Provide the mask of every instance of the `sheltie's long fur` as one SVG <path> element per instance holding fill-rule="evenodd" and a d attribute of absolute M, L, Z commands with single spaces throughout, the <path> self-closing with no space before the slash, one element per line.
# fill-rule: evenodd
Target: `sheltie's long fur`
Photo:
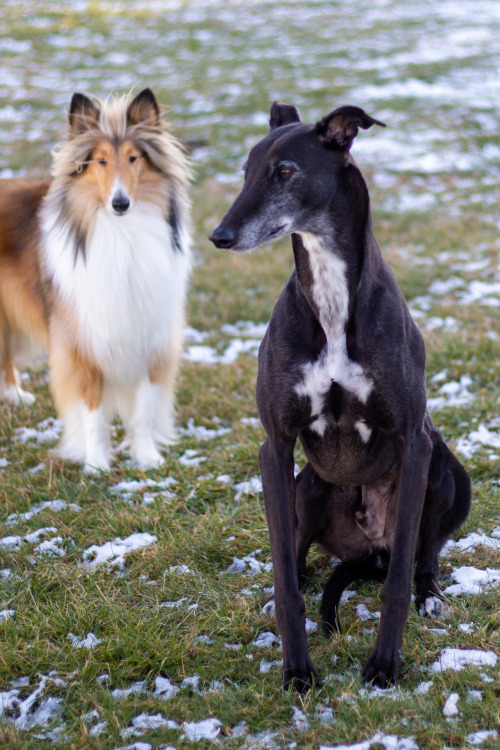
<path fill-rule="evenodd" d="M 70 104 L 68 136 L 54 153 L 52 181 L 30 183 L 19 180 L 0 180 L 0 397 L 13 403 L 33 401 L 33 397 L 20 388 L 13 360 L 25 342 L 37 340 L 48 347 L 52 393 L 64 426 L 59 455 L 82 464 L 88 472 L 110 468 L 109 421 L 116 412 L 124 422 L 131 459 L 142 467 L 157 466 L 162 459 L 158 448 L 174 439 L 174 385 L 182 347 L 185 299 L 190 268 L 189 209 L 186 187 L 190 172 L 182 150 L 165 128 L 153 93 L 148 88 L 137 95 L 97 102 L 77 93 Z"/>

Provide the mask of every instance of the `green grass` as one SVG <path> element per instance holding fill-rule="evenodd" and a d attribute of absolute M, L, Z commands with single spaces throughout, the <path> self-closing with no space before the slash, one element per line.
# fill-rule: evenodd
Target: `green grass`
<path fill-rule="evenodd" d="M 154 748 L 191 747 L 180 725 L 213 717 L 220 720 L 219 744 L 227 748 L 266 747 L 265 732 L 271 732 L 275 747 L 318 748 L 367 741 L 377 733 L 413 738 L 421 749 L 468 748 L 467 734 L 484 729 L 499 730 L 499 666 L 431 674 L 429 668 L 447 646 L 500 652 L 499 590 L 453 598 L 449 619 L 436 623 L 420 619 L 412 608 L 405 632 L 398 690 L 374 697 L 361 683 L 360 673 L 376 639 L 378 620 L 360 621 L 355 606 L 365 603 L 372 613 L 380 607 L 380 585 L 362 583 L 341 610 L 344 633 L 328 642 L 319 630 L 309 635 L 310 652 L 324 684 L 304 697 L 282 691 L 279 666 L 261 674 L 260 662 L 281 659 L 279 648 L 258 649 L 253 643 L 260 632 L 278 633 L 275 620 L 263 612 L 273 572 L 226 573 L 234 558 L 251 555 L 264 564 L 271 560 L 262 494 L 236 496 L 233 485 L 257 476 L 262 429 L 241 422 L 256 415 L 254 395 L 257 358 L 242 354 L 234 364 L 209 367 L 184 360 L 178 384 L 178 423 L 231 428 L 228 434 L 201 442 L 184 435 L 168 452 L 164 469 L 144 473 L 117 459 L 108 475 L 91 478 L 49 454 L 53 444 L 20 443 L 15 429 L 36 425 L 55 414 L 44 364 L 29 370 L 26 387 L 38 396 L 33 408 L 0 406 L 0 457 L 10 462 L 0 469 L 0 538 L 56 527 L 36 542 L 13 548 L 0 546 L 0 568 L 12 571 L 0 581 L 0 609 L 14 609 L 15 615 L 0 624 L 0 692 L 18 689 L 21 700 L 33 694 L 41 679 L 50 676 L 40 699 L 60 698 L 61 718 L 25 731 L 0 719 L 0 747 L 25 750 L 62 747 L 110 750 L 143 740 Z M 398 62 L 389 80 L 453 81 L 462 64 L 464 86 L 469 70 L 491 70 L 489 46 L 479 53 L 473 42 L 467 58 L 419 62 L 414 43 L 425 33 L 436 45 L 448 28 L 445 17 L 412 15 L 412 3 L 404 4 L 409 16 L 383 16 L 366 0 L 357 8 L 317 1 L 306 4 L 220 4 L 219 10 L 191 1 L 160 14 L 138 4 L 93 2 L 79 12 L 69 3 L 0 3 L 8 47 L 0 47 L 1 61 L 10 78 L 0 90 L 0 113 L 15 104 L 21 116 L 3 117 L 0 169 L 35 177 L 47 174 L 50 151 L 64 129 L 64 112 L 74 89 L 100 95 L 149 84 L 167 108 L 177 136 L 207 142 L 192 153 L 196 175 L 191 191 L 197 256 L 188 303 L 189 326 L 209 334 L 204 343 L 223 351 L 231 339 L 220 327 L 240 321 L 266 322 L 293 265 L 289 239 L 242 257 L 215 250 L 206 238 L 237 194 L 238 183 L 221 181 L 220 175 L 238 174 L 250 146 L 267 131 L 263 119 L 273 97 L 295 102 L 311 121 L 343 102 L 366 106 L 351 91 L 388 80 L 381 55 L 411 55 L 408 63 Z M 376 236 L 409 302 L 427 297 L 431 282 L 457 275 L 465 282 L 461 288 L 428 297 L 429 306 L 417 320 L 426 340 L 429 397 L 437 397 L 442 384 L 469 374 L 473 399 L 468 405 L 444 407 L 432 417 L 453 448 L 482 425 L 499 432 L 500 364 L 498 354 L 499 308 L 477 302 L 461 305 L 460 294 L 473 281 L 498 282 L 498 166 L 494 156 L 475 169 L 449 168 L 434 172 L 385 167 L 383 149 L 379 166 L 373 158 L 356 157 L 370 186 Z M 411 142 L 414 126 L 429 129 L 428 149 L 440 155 L 448 149 L 473 157 L 486 145 L 498 145 L 497 130 L 488 128 L 489 109 L 464 98 L 461 105 L 409 96 L 366 102 L 367 111 L 387 122 L 394 143 Z M 499 524 L 500 462 L 492 448 L 478 446 L 464 462 L 472 477 L 474 500 L 470 516 L 456 538 L 481 529 L 488 537 Z M 156 543 L 127 555 L 123 568 L 82 566 L 85 549 L 139 532 L 156 535 Z M 307 617 L 319 623 L 317 598 L 330 572 L 329 556 L 314 546 L 309 555 L 310 579 L 305 592 Z M 484 546 L 441 559 L 444 585 L 455 567 L 499 568 L 500 553 Z M 170 497 L 147 498 L 154 486 L 124 497 L 109 490 L 120 481 L 175 478 Z M 178 728 L 153 728 L 136 737 L 125 734 L 141 713 L 177 722 Z M 8 526 L 8 517 L 55 498 L 80 507 L 45 511 Z M 436 202 L 425 211 L 392 207 L 407 190 L 413 195 L 434 193 Z M 47 558 L 34 551 L 39 541 L 60 536 L 64 557 Z M 153 694 L 157 677 L 168 677 L 179 690 L 168 702 Z M 68 634 L 84 637 L 92 631 L 101 642 L 92 650 L 74 648 Z M 460 695 L 458 717 L 443 716 L 445 697 L 456 692 Z M 146 680 L 145 690 L 119 700 L 111 692 Z M 453 330 L 427 327 L 430 318 L 456 318 Z M 308 727 L 299 732 L 292 719 L 296 707 L 307 715 Z M 206 460 L 188 467 L 180 460 L 187 449 Z M 321 724 L 317 710 L 331 707 L 336 723 Z M 415 693 L 416 686 L 429 679 L 433 684 L 425 695 Z M 192 574 L 180 576 L 168 569 L 187 564 Z M 467 261 L 484 260 L 483 269 L 467 271 Z M 91 735 L 96 722 L 107 722 L 99 735 Z M 480 690 L 482 701 L 470 701 L 471 690 Z M 436 383 L 432 378 L 446 369 L 445 380 Z M 198 675 L 194 689 L 182 681 Z M 470 633 L 458 628 L 463 622 L 474 625 Z M 498 740 L 489 739 L 481 747 L 493 748 Z M 180 607 L 161 606 L 185 598 Z"/>

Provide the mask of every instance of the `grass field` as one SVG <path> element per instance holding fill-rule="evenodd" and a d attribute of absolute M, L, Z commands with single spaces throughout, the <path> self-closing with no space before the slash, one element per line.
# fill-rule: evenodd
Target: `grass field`
<path fill-rule="evenodd" d="M 51 149 L 64 131 L 66 109 L 74 90 L 101 96 L 150 85 L 165 106 L 176 136 L 196 144 L 191 154 L 196 174 L 192 189 L 196 258 L 189 299 L 186 351 L 178 388 L 179 442 L 167 454 L 164 470 L 144 473 L 128 466 L 119 454 L 110 473 L 94 478 L 49 455 L 59 433 L 44 363 L 23 372 L 25 387 L 37 395 L 35 406 L 13 410 L 0 403 L 0 747 L 20 748 L 173 748 L 221 746 L 231 748 L 309 748 L 354 746 L 357 750 L 498 747 L 500 732 L 500 508 L 500 217 L 500 11 L 494 0 L 469 3 L 398 0 L 246 2 L 34 1 L 1 0 L 0 176 L 39 177 L 48 173 Z M 310 581 L 305 592 L 311 654 L 324 684 L 303 698 L 282 691 L 277 624 L 265 604 L 272 591 L 272 567 L 258 469 L 258 450 L 263 437 L 254 402 L 257 348 L 277 297 L 293 266 L 289 239 L 241 258 L 214 249 L 206 238 L 237 193 L 247 149 L 265 134 L 270 101 L 278 98 L 297 105 L 305 121 L 313 121 L 341 104 L 357 104 L 388 126 L 359 136 L 352 150 L 370 186 L 375 232 L 427 342 L 428 392 L 433 419 L 472 475 L 473 503 L 470 517 L 441 558 L 443 588 L 448 588 L 449 616 L 441 622 L 423 620 L 412 610 L 405 632 L 401 678 L 397 688 L 382 693 L 363 686 L 359 673 L 376 640 L 379 584 L 357 584 L 342 608 L 343 634 L 329 642 L 320 634 L 317 599 L 332 564 L 318 547 L 309 552 Z M 447 666 L 452 649 L 474 651 L 479 663 Z"/>

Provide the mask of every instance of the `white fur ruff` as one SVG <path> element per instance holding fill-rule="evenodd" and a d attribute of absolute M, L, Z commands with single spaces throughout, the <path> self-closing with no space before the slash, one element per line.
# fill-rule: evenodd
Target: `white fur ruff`
<path fill-rule="evenodd" d="M 82 402 L 73 406 L 63 418 L 65 428 L 60 453 L 70 459 L 83 462 L 88 470 L 109 468 L 107 421 L 117 412 L 124 422 L 133 460 L 143 466 L 159 465 L 161 458 L 156 445 L 172 442 L 175 436 L 171 398 L 161 386 L 150 384 L 149 370 L 169 353 L 169 348 L 181 334 L 184 323 L 184 308 L 191 262 L 187 229 L 181 233 L 182 253 L 174 249 L 169 225 L 157 207 L 138 203 L 128 215 L 116 216 L 102 208 L 97 211 L 94 226 L 87 239 L 85 257 L 80 252 L 75 256 L 74 245 L 48 204 L 42 209 L 41 220 L 45 268 L 52 281 L 55 293 L 70 317 L 70 330 L 76 330 L 76 347 L 82 356 L 97 364 L 104 376 L 103 415 L 89 414 Z"/>
<path fill-rule="evenodd" d="M 320 435 L 324 434 L 328 422 L 323 412 L 324 400 L 334 380 L 343 388 L 355 394 L 362 403 L 366 402 L 373 385 L 371 380 L 365 376 L 362 366 L 348 358 L 345 330 L 348 313 L 348 293 L 344 262 L 328 249 L 324 247 L 320 236 L 303 232 L 301 236 L 305 248 L 308 252 L 310 266 L 313 279 L 312 293 L 314 301 L 318 309 L 319 320 L 327 339 L 327 344 L 319 359 L 303 366 L 303 381 L 295 387 L 299 395 L 309 397 L 311 405 L 311 416 L 317 415 L 315 420 L 308 426 Z M 357 423 L 357 428 L 363 441 L 369 439 L 368 426 Z"/>

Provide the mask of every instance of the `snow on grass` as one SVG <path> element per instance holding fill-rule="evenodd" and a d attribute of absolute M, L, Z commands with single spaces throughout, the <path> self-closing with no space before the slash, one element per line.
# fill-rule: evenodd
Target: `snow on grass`
<path fill-rule="evenodd" d="M 179 428 L 179 432 L 185 436 L 192 437 L 199 441 L 204 441 L 213 439 L 227 434 L 231 432 L 231 428 L 220 427 L 213 429 L 207 428 L 201 425 L 195 425 L 193 418 L 188 419 L 187 428 Z"/>
<path fill-rule="evenodd" d="M 443 707 L 443 715 L 446 717 L 450 717 L 454 716 L 458 714 L 458 702 L 460 697 L 458 693 L 451 693 L 446 699 L 445 703 Z"/>
<path fill-rule="evenodd" d="M 49 675 L 41 677 L 38 687 L 24 699 L 19 698 L 20 691 L 16 689 L 0 692 L 0 719 L 20 730 L 29 730 L 33 728 L 46 726 L 61 717 L 63 709 L 62 699 L 51 696 L 42 699 L 43 694 L 49 682 L 64 686 L 65 680 Z"/>
<path fill-rule="evenodd" d="M 457 582 L 449 586 L 443 592 L 449 596 L 458 596 L 461 594 L 475 595 L 483 593 L 486 589 L 500 586 L 500 570 L 489 568 L 485 570 L 480 570 L 471 566 L 463 566 L 453 569 L 451 576 Z"/>
<path fill-rule="evenodd" d="M 419 746 L 415 742 L 412 737 L 406 738 L 400 738 L 394 735 L 384 735 L 378 731 L 370 740 L 350 745 L 341 745 L 329 746 L 321 745 L 318 750 L 371 750 L 372 746 L 382 745 L 387 750 L 419 750 Z"/>
<path fill-rule="evenodd" d="M 12 618 L 15 614 L 15 610 L 13 609 L 3 609 L 5 610 L 0 610 L 0 623 L 2 623 Z"/>
<path fill-rule="evenodd" d="M 204 740 L 215 741 L 219 734 L 222 726 L 222 722 L 214 717 L 200 721 L 194 722 L 184 722 L 182 726 L 183 730 L 182 739 L 186 739 L 192 742 L 199 742 Z"/>
<path fill-rule="evenodd" d="M 62 421 L 50 417 L 38 424 L 37 428 L 19 427 L 14 430 L 15 441 L 19 443 L 35 442 L 39 444 L 43 444 L 48 442 L 52 442 L 60 438 L 62 430 Z"/>
<path fill-rule="evenodd" d="M 125 555 L 131 552 L 139 550 L 151 545 L 157 541 L 156 536 L 148 533 L 135 533 L 124 539 L 118 537 L 113 540 L 100 545 L 92 545 L 83 552 L 83 567 L 90 569 L 94 568 L 105 563 L 111 566 L 119 568 L 123 568 L 125 563 Z"/>
<path fill-rule="evenodd" d="M 462 552 L 473 552 L 477 546 L 483 546 L 490 549 L 496 550 L 500 550 L 500 538 L 496 538 L 485 535 L 487 534 L 476 532 L 471 532 L 465 537 L 456 540 L 449 540 L 443 547 L 440 554 L 444 556 L 448 555 L 455 551 Z"/>
<path fill-rule="evenodd" d="M 235 497 L 235 502 L 239 501 L 243 495 L 254 495 L 262 492 L 262 480 L 260 476 L 254 476 L 248 480 L 240 482 L 241 483 L 234 484 L 233 488 L 236 492 Z"/>
<path fill-rule="evenodd" d="M 79 649 L 84 648 L 89 650 L 93 649 L 101 643 L 102 643 L 102 639 L 97 638 L 93 632 L 89 632 L 86 636 L 82 638 L 77 636 L 70 632 L 67 637 L 70 640 L 73 647 Z"/>
<path fill-rule="evenodd" d="M 450 381 L 439 388 L 439 396 L 428 398 L 427 405 L 429 411 L 438 411 L 445 407 L 456 407 L 467 406 L 471 404 L 475 397 L 474 393 L 468 390 L 473 383 L 472 378 L 467 373 L 461 376 L 459 381 Z"/>
<path fill-rule="evenodd" d="M 430 668 L 432 672 L 442 672 L 450 669 L 456 671 L 460 671 L 469 666 L 476 666 L 480 667 L 489 666 L 495 666 L 498 658 L 493 651 L 485 651 L 474 649 L 460 649 L 451 647 L 447 647 L 443 651 L 438 660 L 433 663 Z"/>
<path fill-rule="evenodd" d="M 45 511 L 57 512 L 65 510 L 71 510 L 75 512 L 81 511 L 81 507 L 75 503 L 69 503 L 59 499 L 51 501 L 45 501 L 32 505 L 29 511 L 22 513 L 16 512 L 9 515 L 5 522 L 5 526 L 11 526 L 30 519 L 34 516 Z"/>
<path fill-rule="evenodd" d="M 456 444 L 456 451 L 460 453 L 467 458 L 470 458 L 482 448 L 489 454 L 489 458 L 495 460 L 499 457 L 492 451 L 500 451 L 500 435 L 497 424 L 497 420 L 494 420 L 494 429 L 489 429 L 485 424 L 480 424 L 477 429 L 470 432 L 467 437 L 463 437 L 458 440 Z"/>
<path fill-rule="evenodd" d="M 233 563 L 227 568 L 225 572 L 231 574 L 243 573 L 254 576 L 262 572 L 270 572 L 272 569 L 272 563 L 264 563 L 256 559 L 255 560 L 255 555 L 261 553 L 260 548 L 242 558 L 233 555 Z"/>

